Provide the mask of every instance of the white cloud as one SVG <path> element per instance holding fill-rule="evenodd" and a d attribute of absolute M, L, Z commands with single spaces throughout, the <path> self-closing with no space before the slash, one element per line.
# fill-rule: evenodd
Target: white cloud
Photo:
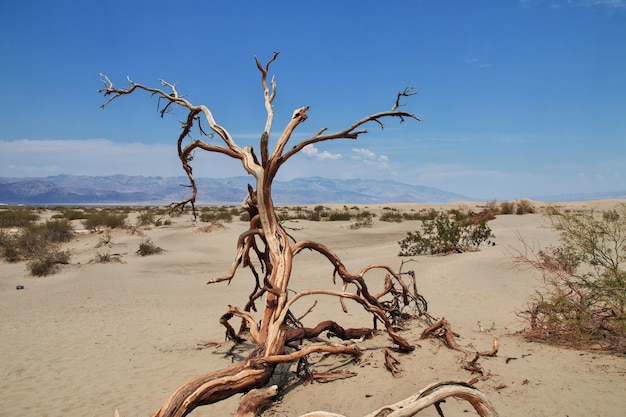
<path fill-rule="evenodd" d="M 373 160 L 377 159 L 377 158 L 376 154 L 368 149 L 362 148 L 353 148 L 352 150 L 355 154 L 356 155 L 352 158 L 354 159 L 358 159 Z"/>
<path fill-rule="evenodd" d="M 343 158 L 341 154 L 335 154 L 325 151 L 320 152 L 313 144 L 303 147 L 302 151 L 305 155 L 309 157 L 319 161 L 326 160 L 334 160 Z"/>
<path fill-rule="evenodd" d="M 353 154 L 352 159 L 368 166 L 372 166 L 377 168 L 381 170 L 390 170 L 389 158 L 385 155 L 379 155 L 366 148 L 352 148 Z"/>

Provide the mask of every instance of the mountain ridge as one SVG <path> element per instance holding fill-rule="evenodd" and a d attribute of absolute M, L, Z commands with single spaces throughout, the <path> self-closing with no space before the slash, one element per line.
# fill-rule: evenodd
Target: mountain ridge
<path fill-rule="evenodd" d="M 185 176 L 173 177 L 155 177 L 120 175 L 102 176 L 79 176 L 63 174 L 49 177 L 0 178 L 0 203 L 7 204 L 46 205 L 60 204 L 64 205 L 83 204 L 145 204 L 162 205 L 184 200 L 189 194 L 188 180 Z M 402 202 L 427 203 L 446 203 L 454 201 L 468 199 L 468 197 L 431 187 L 410 185 L 390 180 L 341 180 L 318 177 L 309 177 L 283 181 L 274 181 L 272 193 L 273 199 L 278 205 L 293 204 L 339 203 L 365 204 Z M 251 176 L 241 176 L 226 178 L 197 178 L 199 204 L 240 204 L 247 195 L 247 185 L 253 183 Z"/>
<path fill-rule="evenodd" d="M 57 176 L 13 178 L 0 176 L 0 204 L 51 205 L 94 205 L 99 204 L 116 205 L 165 205 L 183 200 L 189 196 L 188 178 L 184 176 L 172 177 L 129 175 L 94 176 L 61 174 Z M 333 203 L 356 204 L 415 203 L 443 204 L 458 201 L 487 201 L 487 199 L 466 196 L 432 187 L 407 184 L 391 180 L 351 179 L 346 180 L 332 179 L 317 176 L 274 182 L 272 193 L 274 202 L 279 205 Z M 253 183 L 251 175 L 225 178 L 198 178 L 198 204 L 219 205 L 241 204 L 247 194 L 247 185 Z M 626 190 L 611 192 L 526 196 L 532 200 L 550 202 L 585 201 L 605 199 L 626 199 Z"/>

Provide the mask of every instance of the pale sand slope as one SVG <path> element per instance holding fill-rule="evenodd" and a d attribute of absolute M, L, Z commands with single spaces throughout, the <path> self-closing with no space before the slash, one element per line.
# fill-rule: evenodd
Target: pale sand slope
<path fill-rule="evenodd" d="M 237 236 L 248 227 L 238 220 L 217 231 L 200 232 L 185 217 L 174 220 L 174 225 L 142 231 L 167 252 L 143 258 L 135 254 L 142 236 L 114 230 L 112 247 L 95 248 L 100 235 L 81 235 L 72 243 L 73 263 L 60 273 L 44 278 L 28 277 L 24 264 L 0 264 L 0 416 L 112 416 L 116 408 L 125 417 L 147 416 L 154 412 L 173 390 L 190 377 L 229 365 L 232 359 L 224 356 L 232 344 L 197 349 L 203 342 L 222 342 L 225 334 L 217 321 L 229 304 L 243 305 L 252 284 L 250 273 L 242 269 L 231 284 L 205 285 L 206 281 L 226 272 L 234 256 Z M 497 357 L 480 359 L 488 379 L 475 384 L 492 399 L 501 416 L 623 416 L 626 408 L 626 357 L 558 348 L 527 342 L 515 334 L 524 324 L 514 313 L 541 284 L 535 271 L 516 271 L 508 258 L 513 249 L 522 247 L 517 235 L 541 247 L 558 242 L 541 214 L 500 216 L 490 223 L 498 243 L 479 252 L 440 257 L 421 257 L 404 267 L 416 270 L 419 288 L 429 302 L 429 311 L 436 317 L 445 316 L 459 336 L 460 345 L 488 351 L 495 335 L 501 342 Z M 384 368 L 382 351 L 367 350 L 358 364 L 347 364 L 346 369 L 359 373 L 356 377 L 327 384 L 291 385 L 282 400 L 264 412 L 263 416 L 295 416 L 318 409 L 359 417 L 385 404 L 395 402 L 438 380 L 469 380 L 473 375 L 460 367 L 464 355 L 447 349 L 437 340 L 417 340 L 424 327 L 417 325 L 402 334 L 412 343 L 421 346 L 409 355 L 397 355 L 403 372 L 395 378 Z M 419 226 L 420 222 L 386 223 L 375 220 L 372 228 L 350 230 L 346 222 L 291 222 L 293 237 L 324 242 L 338 254 L 350 270 L 357 273 L 366 264 L 383 263 L 396 267 L 400 264 L 398 240 Z M 295 290 L 323 286 L 340 289 L 331 282 L 332 268 L 324 258 L 307 251 L 297 256 L 291 287 Z M 318 298 L 318 306 L 303 320 L 308 326 L 330 317 L 345 326 L 371 326 L 371 319 L 354 303 L 344 315 L 337 300 Z M 235 412 L 239 397 L 197 409 L 192 416 L 227 416 Z M 449 400 L 442 406 L 446 416 L 467 415 L 468 403 Z M 97 253 L 119 253 L 125 263 L 89 264 Z M 388 338 L 384 334 L 359 344 L 366 348 L 389 346 Z M 312 370 L 324 371 L 350 361 L 343 359 L 325 359 Z M 317 299 L 312 297 L 298 304 L 296 316 L 304 313 Z M 276 373 L 275 382 L 283 383 L 292 375 L 285 371 Z M 383 275 L 365 275 L 377 289 Z M 609 206 L 616 202 L 593 202 L 584 206 Z M 494 330 L 479 332 L 478 320 L 488 329 L 495 322 Z M 404 205 L 402 210 L 421 209 L 420 205 Z M 419 415 L 437 416 L 434 408 Z M 381 207 L 370 206 L 368 210 L 381 212 Z M 18 284 L 26 286 L 24 290 L 15 290 Z"/>

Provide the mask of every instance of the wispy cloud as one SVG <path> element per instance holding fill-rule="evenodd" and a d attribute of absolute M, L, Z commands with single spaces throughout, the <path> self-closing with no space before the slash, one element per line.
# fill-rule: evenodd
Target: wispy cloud
<path fill-rule="evenodd" d="M 343 158 L 341 154 L 334 154 L 330 152 L 326 151 L 321 152 L 313 145 L 308 145 L 301 150 L 307 157 L 312 158 L 318 161 L 329 160 L 334 160 Z"/>
<path fill-rule="evenodd" d="M 352 159 L 359 162 L 369 166 L 375 167 L 378 169 L 387 170 L 390 168 L 389 159 L 386 155 L 379 155 L 366 148 L 353 148 L 352 150 L 353 154 L 351 158 Z"/>
<path fill-rule="evenodd" d="M 579 0 L 580 5 L 587 7 L 598 6 L 602 6 L 612 8 L 621 8 L 626 9 L 626 0 Z"/>
<path fill-rule="evenodd" d="M 603 7 L 611 9 L 622 9 L 626 10 L 626 0 L 518 0 L 522 7 L 527 8 L 539 3 L 548 3 L 551 8 L 557 9 L 569 6 L 580 7 Z"/>

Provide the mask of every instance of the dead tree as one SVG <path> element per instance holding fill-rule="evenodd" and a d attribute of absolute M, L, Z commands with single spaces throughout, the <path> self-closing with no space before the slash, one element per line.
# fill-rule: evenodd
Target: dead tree
<path fill-rule="evenodd" d="M 357 273 L 349 272 L 335 253 L 323 244 L 309 241 L 294 242 L 278 219 L 272 198 L 272 184 L 281 166 L 308 145 L 339 139 L 356 139 L 367 132 L 363 125 L 373 122 L 384 128 L 382 119 L 419 120 L 414 114 L 399 110 L 401 99 L 413 94 L 410 87 L 399 93 L 391 109 L 367 116 L 336 132 L 327 132 L 326 128 L 288 148 L 287 146 L 294 130 L 307 119 L 308 106 L 296 109 L 270 151 L 270 139 L 274 113 L 272 104 L 276 96 L 276 82 L 267 79 L 270 66 L 279 54 L 275 53 L 264 66 L 256 58 L 256 64 L 260 72 L 267 118 L 259 143 L 258 153 L 250 146 L 242 148 L 235 141 L 227 129 L 217 123 L 208 106 L 193 104 L 178 93 L 175 85 L 160 79 L 161 88 L 153 88 L 128 80 L 130 84 L 127 88 L 117 88 L 105 74 L 101 75 L 105 87 L 99 91 L 109 98 L 101 107 L 104 107 L 119 97 L 143 91 L 159 98 L 161 117 L 175 105 L 187 111 L 178 140 L 178 155 L 190 182 L 191 196 L 186 200 L 177 204 L 178 209 L 190 204 L 194 212 L 197 189 L 191 163 L 194 151 L 199 150 L 220 153 L 240 161 L 245 171 L 254 178 L 254 186 L 249 186 L 247 199 L 244 204 L 250 214 L 249 229 L 239 237 L 234 262 L 226 275 L 213 279 L 208 283 L 228 282 L 234 278 L 239 267 L 249 267 L 254 277 L 254 287 L 244 308 L 230 306 L 219 322 L 226 326 L 228 338 L 240 343 L 246 337 L 250 337 L 256 346 L 245 359 L 226 368 L 192 378 L 175 391 L 155 413 L 154 417 L 185 416 L 198 406 L 214 403 L 238 393 L 243 393 L 265 386 L 278 364 L 298 361 L 315 352 L 358 356 L 361 352 L 355 344 L 297 346 L 296 342 L 315 337 L 327 329 L 344 340 L 369 336 L 374 331 L 370 328 L 345 329 L 330 319 L 313 328 L 298 326 L 290 312 L 291 305 L 308 295 L 323 294 L 338 298 L 342 304 L 349 300 L 356 302 L 374 317 L 375 322 L 381 323 L 399 351 L 408 352 L 415 348 L 393 329 L 390 307 L 383 305 L 377 296 L 371 293 L 364 276 L 371 269 L 383 269 L 403 288 L 408 288 L 402 281 L 401 275 L 386 265 L 369 265 Z M 338 276 L 343 285 L 341 290 L 311 290 L 289 295 L 288 288 L 291 275 L 293 258 L 303 250 L 316 251 L 334 266 L 334 279 Z M 241 410 L 248 410 L 265 401 L 257 395 L 250 405 L 242 404 Z M 242 319 L 240 328 L 237 332 L 229 322 L 234 318 Z M 264 304 L 259 317 L 255 317 L 257 301 Z M 192 133 L 216 139 L 209 141 L 192 137 Z M 271 396 L 274 390 L 265 390 L 267 396 Z"/>

